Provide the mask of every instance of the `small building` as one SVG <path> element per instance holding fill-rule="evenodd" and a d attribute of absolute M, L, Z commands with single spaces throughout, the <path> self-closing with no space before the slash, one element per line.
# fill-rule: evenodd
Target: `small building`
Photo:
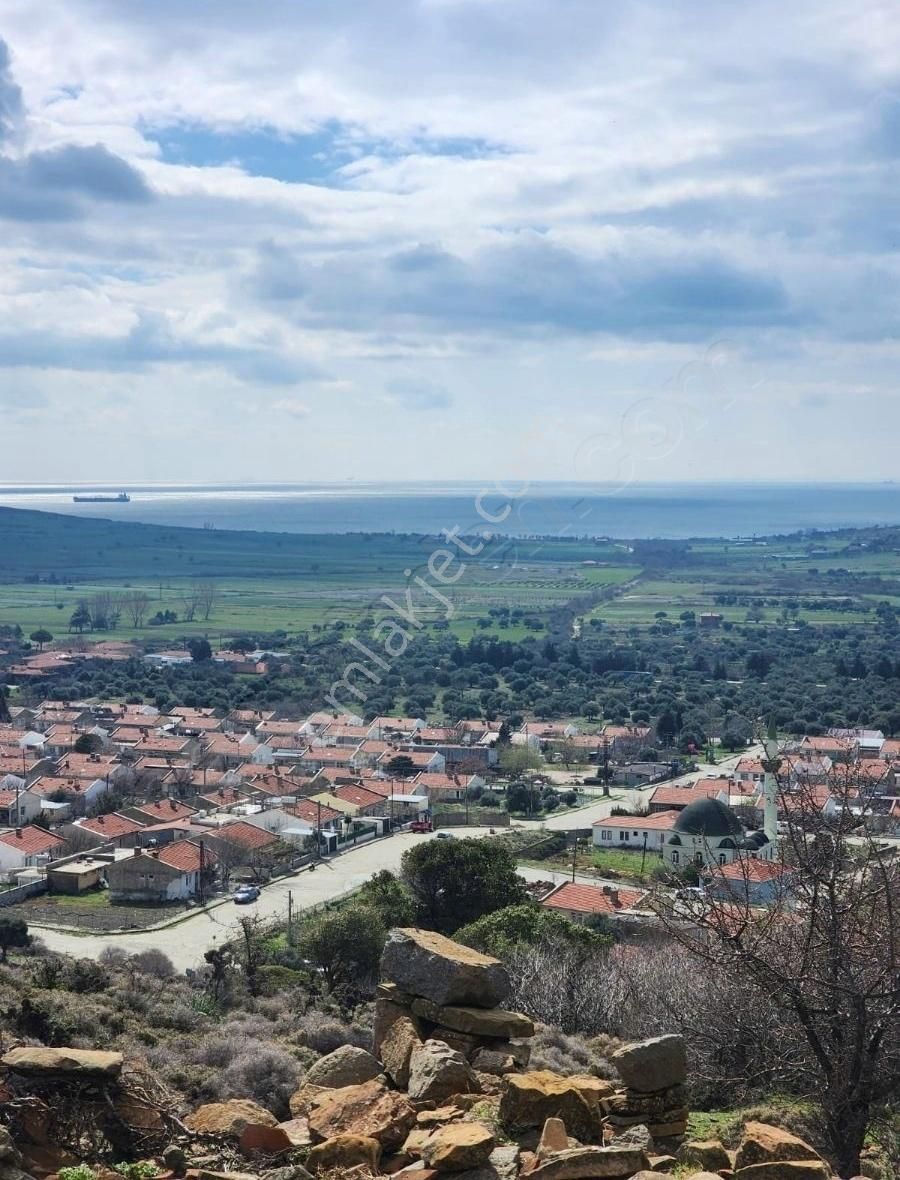
<path fill-rule="evenodd" d="M 133 856 L 113 862 L 108 869 L 110 900 L 114 902 L 163 903 L 196 898 L 204 891 L 212 886 L 217 862 L 216 854 L 204 842 L 184 839 L 157 849 L 135 849 Z"/>
<path fill-rule="evenodd" d="M 52 893 L 79 894 L 97 887 L 105 879 L 105 875 L 110 865 L 110 860 L 87 856 L 81 856 L 61 864 L 48 866 L 46 876 L 49 888 Z"/>
<path fill-rule="evenodd" d="M 44 865 L 64 852 L 66 842 L 63 838 L 35 825 L 30 825 L 0 834 L 0 872 L 9 876 L 22 869 Z"/>
<path fill-rule="evenodd" d="M 545 896 L 540 903 L 543 907 L 561 912 L 572 921 L 583 924 L 600 917 L 614 917 L 623 911 L 636 909 L 646 895 L 645 891 L 606 886 L 595 886 L 568 881 L 558 886 Z"/>
<path fill-rule="evenodd" d="M 743 855 L 730 863 L 713 867 L 705 874 L 708 894 L 724 901 L 732 900 L 753 906 L 770 905 L 784 896 L 790 890 L 791 871 L 780 863 Z"/>
<path fill-rule="evenodd" d="M 723 614 L 716 612 L 701 612 L 698 617 L 700 627 L 712 629 L 720 627 L 723 621 Z"/>
<path fill-rule="evenodd" d="M 596 847 L 624 847 L 650 851 L 656 853 L 660 852 L 667 836 L 673 829 L 680 813 L 676 809 L 648 815 L 624 816 L 614 816 L 596 821 L 593 825 L 593 842 Z"/>

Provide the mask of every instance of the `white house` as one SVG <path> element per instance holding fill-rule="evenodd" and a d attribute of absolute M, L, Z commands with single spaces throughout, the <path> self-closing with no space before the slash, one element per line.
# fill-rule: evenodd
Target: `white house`
<path fill-rule="evenodd" d="M 23 779 L 13 775 L 6 775 L 0 781 L 0 825 L 14 827 L 23 825 L 38 817 L 43 809 L 41 797 L 27 788 Z"/>
<path fill-rule="evenodd" d="M 647 815 L 614 816 L 596 821 L 593 825 L 593 844 L 600 848 L 624 847 L 660 853 L 665 842 L 667 834 L 671 832 L 680 813 L 676 809 Z"/>
<path fill-rule="evenodd" d="M 62 838 L 41 828 L 30 825 L 11 830 L 0 834 L 0 873 L 10 877 L 22 869 L 42 865 L 62 854 L 67 842 Z"/>

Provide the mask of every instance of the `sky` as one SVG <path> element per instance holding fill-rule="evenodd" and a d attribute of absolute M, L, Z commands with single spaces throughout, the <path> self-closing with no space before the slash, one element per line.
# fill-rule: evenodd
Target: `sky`
<path fill-rule="evenodd" d="M 255 6 L 241 0 L 0 0 L 0 402 L 5 482 L 507 479 L 552 480 L 893 480 L 900 415 L 896 376 L 900 357 L 900 5 L 882 0 L 730 0 L 636 0 L 624 6 L 577 0 L 278 0 Z"/>

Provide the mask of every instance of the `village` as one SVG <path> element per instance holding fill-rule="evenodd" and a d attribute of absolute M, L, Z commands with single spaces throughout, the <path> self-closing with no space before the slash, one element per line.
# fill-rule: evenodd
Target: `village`
<path fill-rule="evenodd" d="M 606 724 L 587 734 L 577 722 L 528 720 L 512 733 L 480 719 L 432 726 L 424 718 L 375 717 L 319 712 L 293 720 L 265 711 L 179 707 L 162 716 L 153 706 L 109 701 L 43 701 L 32 707 L 14 706 L 0 732 L 0 907 L 21 907 L 39 897 L 99 898 L 109 909 L 146 907 L 147 922 L 164 918 L 166 907 L 200 906 L 227 898 L 254 903 L 270 881 L 281 881 L 375 842 L 369 857 L 377 867 L 394 865 L 383 838 L 399 832 L 427 838 L 531 832 L 535 849 L 548 841 L 572 850 L 572 872 L 565 850 L 544 870 L 522 855 L 535 897 L 578 922 L 646 916 L 649 883 L 666 880 L 677 897 L 693 890 L 764 906 L 790 889 L 791 866 L 778 839 L 787 821 L 801 813 L 825 827 L 844 818 L 878 840 L 886 855 L 895 855 L 900 837 L 900 741 L 864 729 L 755 745 L 684 774 L 678 765 L 639 761 L 651 735 L 650 727 Z M 625 868 L 602 867 L 611 852 L 625 853 Z M 67 907 L 63 920 L 73 923 L 79 911 Z M 585 855 L 599 868 L 585 872 Z"/>

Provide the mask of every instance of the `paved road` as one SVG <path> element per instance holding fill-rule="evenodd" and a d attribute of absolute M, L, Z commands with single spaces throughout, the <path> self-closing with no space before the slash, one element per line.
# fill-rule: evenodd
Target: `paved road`
<path fill-rule="evenodd" d="M 568 831 L 590 827 L 596 820 L 607 818 L 614 806 L 632 808 L 644 802 L 656 785 L 671 786 L 686 785 L 702 777 L 731 774 L 740 758 L 758 756 L 762 751 L 761 746 L 753 746 L 716 764 L 700 763 L 697 770 L 664 783 L 638 789 L 628 789 L 611 785 L 611 790 L 618 798 L 602 798 L 589 806 L 575 811 L 553 816 L 543 821 L 523 821 L 523 826 L 540 828 L 550 831 Z"/>
<path fill-rule="evenodd" d="M 51 950 L 95 959 L 106 946 L 115 945 L 130 953 L 154 947 L 166 952 L 179 972 L 199 964 L 205 951 L 234 937 L 238 918 L 254 913 L 266 919 L 286 915 L 288 890 L 292 892 L 296 912 L 332 900 L 358 887 L 374 873 L 382 869 L 398 870 L 404 850 L 434 836 L 405 832 L 361 846 L 317 867 L 314 873 L 304 871 L 267 886 L 256 904 L 236 908 L 230 901 L 209 911 L 200 911 L 165 929 L 124 934 L 73 934 L 34 925 L 35 932 Z M 618 799 L 605 799 L 580 810 L 543 821 L 524 822 L 521 826 L 557 831 L 589 827 L 597 819 L 608 817 L 612 806 L 640 804 L 652 788 L 634 791 L 617 789 Z M 714 766 L 702 764 L 697 771 L 665 785 L 685 784 L 705 775 L 728 773 L 742 755 L 737 755 Z M 525 869 L 522 876 L 531 879 L 565 875 Z M 459 836 L 484 836 L 488 829 L 454 829 Z M 584 878 L 596 884 L 596 878 Z"/>
<path fill-rule="evenodd" d="M 398 870 L 403 851 L 434 836 L 404 832 L 359 847 L 318 866 L 314 872 L 304 871 L 266 886 L 256 904 L 237 907 L 231 901 L 210 910 L 201 911 L 168 928 L 123 934 L 73 934 L 35 925 L 31 928 L 50 950 L 95 959 L 106 946 L 115 945 L 130 954 L 155 947 L 165 952 L 179 972 L 199 964 L 205 951 L 234 937 L 238 918 L 254 914 L 267 918 L 286 915 L 288 891 L 292 891 L 295 912 L 337 898 L 359 886 L 380 869 Z M 454 829 L 459 836 L 484 836 L 488 829 Z"/>

